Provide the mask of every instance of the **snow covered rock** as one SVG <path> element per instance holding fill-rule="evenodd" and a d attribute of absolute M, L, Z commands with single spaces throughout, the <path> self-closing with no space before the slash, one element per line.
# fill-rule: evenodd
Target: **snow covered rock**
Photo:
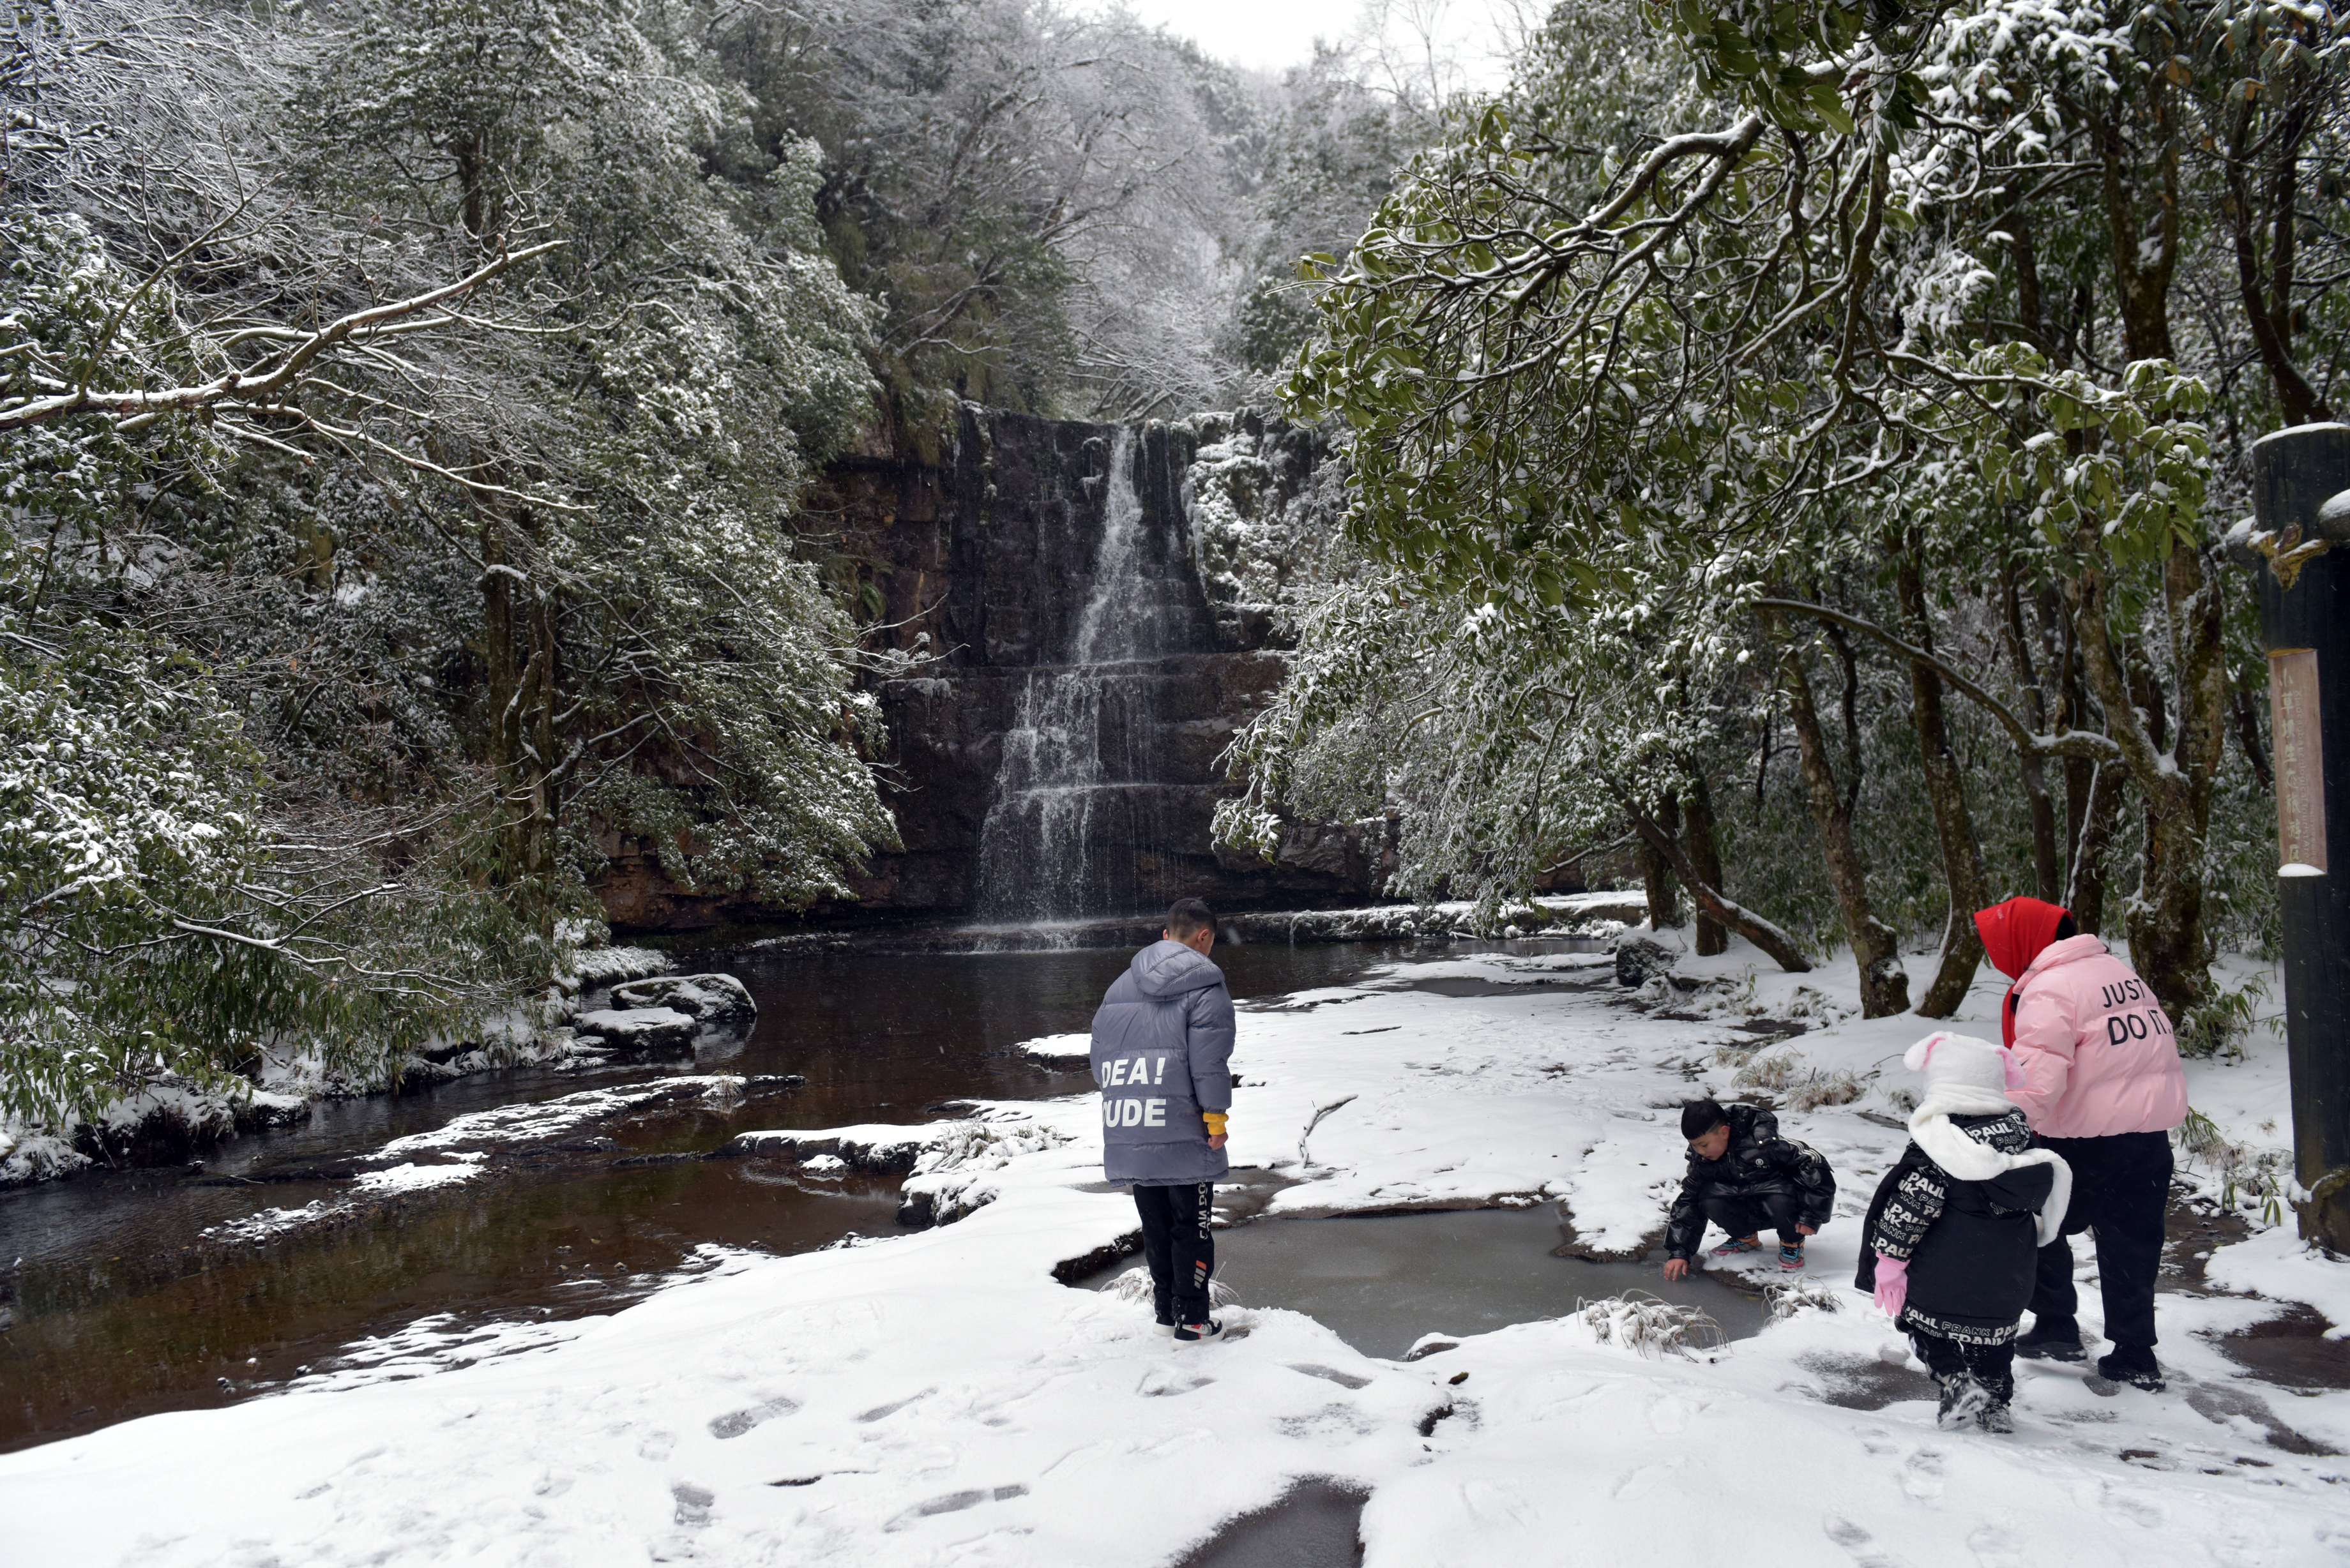
<path fill-rule="evenodd" d="M 572 972 L 573 988 L 590 990 L 620 985 L 629 981 L 667 973 L 676 966 L 669 955 L 651 949 L 621 946 L 582 950 L 573 955 Z"/>
<path fill-rule="evenodd" d="M 723 1157 L 780 1158 L 796 1161 L 802 1170 L 830 1176 L 844 1172 L 904 1179 L 898 1223 L 912 1230 L 949 1223 L 994 1201 L 1001 1190 L 997 1176 L 1018 1158 L 1055 1149 L 1070 1141 L 1069 1136 L 1031 1115 L 1032 1107 L 982 1106 L 977 1116 L 919 1125 L 870 1124 L 827 1129 L 760 1131 L 741 1134 L 720 1153 Z"/>
<path fill-rule="evenodd" d="M 723 1157 L 783 1158 L 806 1162 L 828 1157 L 858 1173 L 884 1176 L 910 1175 L 925 1147 L 952 1137 L 961 1125 L 955 1121 L 912 1125 L 868 1124 L 826 1129 L 755 1131 L 740 1134 L 720 1152 Z"/>
<path fill-rule="evenodd" d="M 177 1083 L 160 1083 L 114 1102 L 93 1121 L 81 1123 L 73 1129 L 74 1146 L 90 1159 L 114 1165 L 158 1165 L 182 1162 L 206 1147 L 233 1137 L 238 1128 L 234 1106 L 224 1096 L 198 1093 Z"/>
<path fill-rule="evenodd" d="M 88 1157 L 75 1150 L 68 1141 L 52 1134 L 29 1129 L 18 1124 L 0 1125 L 0 1189 L 50 1179 L 77 1170 L 90 1163 Z"/>
<path fill-rule="evenodd" d="M 1055 1069 L 1076 1069 L 1087 1067 L 1090 1061 L 1090 1034 L 1074 1033 L 1039 1036 L 1017 1043 L 1011 1048 L 1014 1054 L 1045 1067 Z"/>
<path fill-rule="evenodd" d="M 621 1009 L 664 1009 L 685 1014 L 698 1025 L 697 1044 L 707 1044 L 748 1037 L 758 1018 L 757 1005 L 741 981 L 723 972 L 645 979 L 616 987 L 611 1000 Z"/>
<path fill-rule="evenodd" d="M 577 1017 L 574 1027 L 581 1043 L 601 1048 L 634 1054 L 691 1054 L 702 1026 L 692 1015 L 667 1007 L 631 1007 L 595 1010 Z"/>
<path fill-rule="evenodd" d="M 1619 983 L 1627 987 L 1638 987 L 1653 977 L 1670 970 L 1680 955 L 1673 950 L 1649 939 L 1634 937 L 1621 942 L 1615 951 L 1615 973 Z"/>

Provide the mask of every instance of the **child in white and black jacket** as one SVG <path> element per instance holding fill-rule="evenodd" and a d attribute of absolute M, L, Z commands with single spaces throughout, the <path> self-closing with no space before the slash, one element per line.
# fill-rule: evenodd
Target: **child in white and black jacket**
<path fill-rule="evenodd" d="M 2059 1231 L 2068 1204 L 2072 1174 L 2061 1156 L 2032 1147 L 2030 1127 L 2005 1092 L 2022 1082 L 2009 1049 L 1970 1037 L 1939 1032 L 1910 1048 L 1904 1062 L 1927 1081 L 1910 1124 L 1911 1141 L 1877 1189 L 1866 1223 L 1858 1280 L 1907 1332 L 1941 1388 L 1939 1420 L 1946 1427 L 1972 1423 L 1993 1432 L 2012 1431 L 2012 1361 L 2021 1316 L 2030 1300 L 2038 1249 Z"/>

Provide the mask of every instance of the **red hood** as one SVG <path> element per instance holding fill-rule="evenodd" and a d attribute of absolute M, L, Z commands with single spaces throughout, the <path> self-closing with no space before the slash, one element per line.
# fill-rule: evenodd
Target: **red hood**
<path fill-rule="evenodd" d="M 1987 953 L 1996 967 L 2012 980 L 2020 979 L 2033 961 L 2055 939 L 2057 926 L 2069 913 L 2058 906 L 2033 898 L 2018 897 L 1976 913 L 1973 918 Z"/>

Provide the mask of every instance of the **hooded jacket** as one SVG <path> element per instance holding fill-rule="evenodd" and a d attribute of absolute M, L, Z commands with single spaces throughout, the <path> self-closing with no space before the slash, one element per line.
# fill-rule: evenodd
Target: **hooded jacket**
<path fill-rule="evenodd" d="M 1711 1196 L 1746 1199 L 1788 1193 L 1797 1198 L 1799 1221 L 1821 1229 L 1832 1217 L 1835 1188 L 1833 1172 L 1823 1157 L 1805 1143 L 1781 1137 L 1773 1111 L 1747 1104 L 1724 1106 L 1731 1137 L 1721 1159 L 1707 1160 L 1690 1151 L 1682 1187 L 1669 1209 L 1666 1238 L 1668 1258 L 1693 1259 L 1708 1222 L 1703 1204 Z"/>
<path fill-rule="evenodd" d="M 2008 1340 L 2031 1298 L 2041 1235 L 2057 1234 L 2069 1195 L 2070 1171 L 2050 1150 L 2033 1149 L 2022 1116 L 2012 1106 L 2001 1112 L 1921 1112 L 1912 1120 L 1913 1140 L 1877 1189 L 1866 1218 L 1856 1284 L 1873 1291 L 1879 1257 L 1907 1260 L 1909 1271 L 1905 1321 L 1948 1337 L 1999 1343 Z"/>
<path fill-rule="evenodd" d="M 1976 922 L 1992 962 L 2015 981 L 2002 1007 L 2003 1033 L 2015 1050 L 2024 1082 L 2011 1094 L 2042 1138 L 2079 1138 L 2168 1130 L 2183 1122 L 2189 1101 L 2171 1022 L 2142 979 L 2094 935 L 2053 940 L 2055 922 L 2064 912 L 2039 900 L 2018 898 L 1978 914 Z"/>
<path fill-rule="evenodd" d="M 1092 1022 L 1090 1064 L 1102 1096 L 1105 1173 L 1109 1181 L 1155 1185 L 1186 1185 L 1219 1179 L 1230 1169 L 1224 1151 L 1211 1147 L 1204 1113 L 1228 1113 L 1232 1099 L 1229 1060 L 1235 1038 L 1234 1008 L 1221 969 L 1187 945 L 1164 939 L 1141 950 L 1108 990 Z"/>

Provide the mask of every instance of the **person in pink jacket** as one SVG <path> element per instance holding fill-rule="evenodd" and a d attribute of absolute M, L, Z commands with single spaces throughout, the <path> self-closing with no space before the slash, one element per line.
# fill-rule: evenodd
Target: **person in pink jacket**
<path fill-rule="evenodd" d="M 2002 1041 L 2013 1050 L 2024 1082 L 2010 1092 L 2042 1146 L 2060 1154 L 2074 1173 L 2072 1203 L 2061 1235 L 2041 1250 L 2031 1304 L 2034 1326 L 2015 1344 L 2020 1355 L 2073 1361 L 2085 1358 L 2069 1234 L 2094 1231 L 2107 1335 L 2114 1348 L 2096 1364 L 2101 1376 L 2155 1392 L 2165 1386 L 2156 1359 L 2155 1289 L 2164 1237 L 2172 1158 L 2168 1132 L 2184 1121 L 2188 1099 L 2172 1023 L 2143 979 L 2095 936 L 2079 934 L 2068 911 L 2036 898 L 2018 898 L 1974 916 L 1989 957 L 2014 982 L 2002 1002 Z"/>

